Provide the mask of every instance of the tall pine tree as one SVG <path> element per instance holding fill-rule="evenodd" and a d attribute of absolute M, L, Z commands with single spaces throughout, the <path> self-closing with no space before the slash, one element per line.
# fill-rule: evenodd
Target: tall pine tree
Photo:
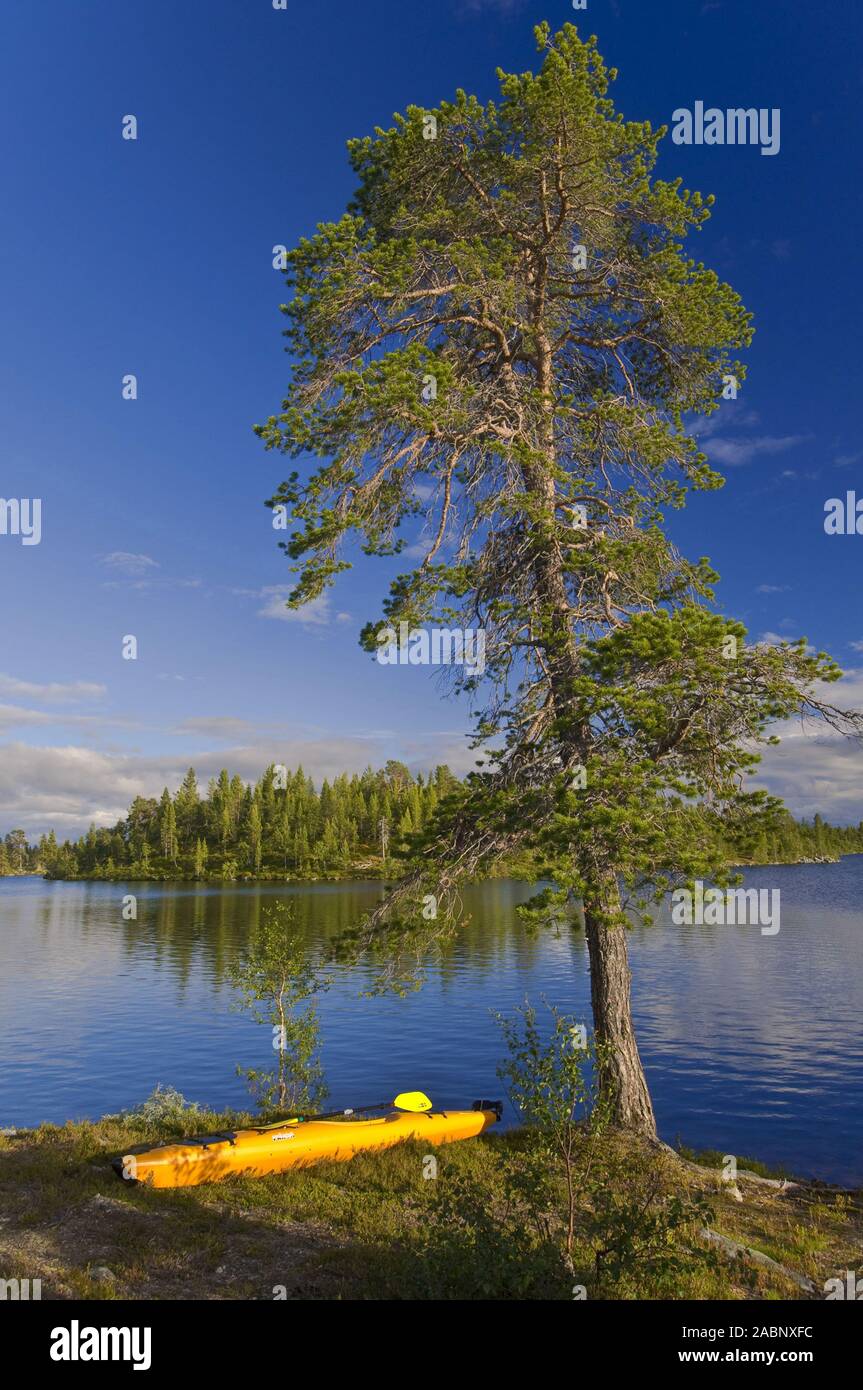
<path fill-rule="evenodd" d="M 315 599 L 348 565 L 343 542 L 384 557 L 400 552 L 412 519 L 423 515 L 426 557 L 394 583 L 383 613 L 363 633 L 369 651 L 386 625 L 435 623 L 485 629 L 486 674 L 464 671 L 461 688 L 487 692 L 477 732 L 492 761 L 438 809 L 413 877 L 368 925 L 368 941 L 425 883 L 443 910 L 457 903 L 456 882 L 521 849 L 536 854 L 558 887 L 535 906 L 546 915 L 579 898 L 584 907 L 596 1034 L 608 1059 L 602 1080 L 620 1122 L 651 1135 L 656 1125 L 633 1029 L 621 885 L 659 894 L 673 876 L 721 872 L 724 855 L 688 805 L 701 798 L 735 818 L 762 814 L 767 803 L 739 790 L 774 719 L 805 710 L 844 726 L 841 716 L 816 698 L 816 682 L 839 676 L 832 662 L 797 645 L 747 645 L 743 626 L 716 612 L 710 563 L 681 558 L 663 528 L 665 511 L 682 506 L 687 492 L 721 486 L 684 422 L 715 411 L 729 380 L 741 385 L 752 323 L 734 290 L 684 252 L 684 240 L 707 219 L 711 200 L 653 176 L 662 130 L 618 116 L 607 93 L 612 78 L 595 46 L 568 24 L 554 37 L 545 24 L 536 31 L 542 61 L 539 73 L 500 74 L 500 100 L 484 104 L 463 92 L 431 111 L 411 107 L 392 126 L 348 145 L 359 188 L 345 217 L 322 225 L 290 254 L 286 336 L 295 367 L 283 409 L 257 429 L 267 448 L 324 460 L 309 479 L 292 473 L 270 500 L 289 509 L 298 527 L 285 547 L 298 572 L 292 605 Z M 393 764 L 380 810 L 397 828 L 405 810 L 386 806 L 403 777 Z"/>

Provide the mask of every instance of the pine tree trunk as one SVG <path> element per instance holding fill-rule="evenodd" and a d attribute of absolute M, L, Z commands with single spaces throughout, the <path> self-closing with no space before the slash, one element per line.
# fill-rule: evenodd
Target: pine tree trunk
<path fill-rule="evenodd" d="M 608 922 L 620 909 L 617 886 L 606 883 L 585 900 L 584 915 L 590 965 L 592 1010 L 596 1041 L 609 1050 L 600 1074 L 600 1089 L 611 1101 L 613 1118 L 617 1124 L 650 1138 L 656 1138 L 656 1123 L 651 1100 L 635 1036 L 631 1006 L 631 974 L 628 963 L 626 929 L 621 923 Z"/>
<path fill-rule="evenodd" d="M 650 1138 L 656 1138 L 656 1121 L 634 1031 L 631 1007 L 631 976 L 627 955 L 626 928 L 620 921 L 620 895 L 612 867 L 594 863 L 588 854 L 583 868 L 590 890 L 585 893 L 584 913 L 590 963 L 592 1007 L 595 1038 L 608 1052 L 599 1076 L 602 1095 L 610 1099 L 613 1118 L 619 1125 Z M 572 679 L 579 673 L 579 659 L 572 629 L 566 577 L 560 548 L 552 543 L 535 560 L 536 587 L 544 607 L 550 635 L 544 654 L 555 708 L 559 715 L 568 711 Z M 533 321 L 537 339 L 537 383 L 543 404 L 543 423 L 538 444 L 549 465 L 543 470 L 528 465 L 524 470 L 526 490 L 543 504 L 551 529 L 555 519 L 557 495 L 554 467 L 556 460 L 554 421 L 553 351 L 544 320 L 549 268 L 544 261 L 531 279 L 534 298 Z M 586 721 L 581 728 L 567 731 L 579 763 L 585 761 L 591 734 Z"/>

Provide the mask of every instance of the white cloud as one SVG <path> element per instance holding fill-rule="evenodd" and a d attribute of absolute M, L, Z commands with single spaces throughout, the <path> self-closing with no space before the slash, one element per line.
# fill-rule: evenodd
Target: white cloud
<path fill-rule="evenodd" d="M 8 704 L 0 704 L 0 733 L 4 733 L 13 728 L 22 726 L 56 722 L 55 717 L 47 714 L 43 711 L 36 711 Z"/>
<path fill-rule="evenodd" d="M 102 563 L 114 572 L 134 577 L 139 577 L 160 566 L 155 560 L 144 554 L 137 554 L 126 552 L 116 551 L 102 557 Z"/>
<path fill-rule="evenodd" d="M 5 674 L 0 674 L 0 694 L 14 698 L 33 699 L 51 704 L 78 703 L 84 701 L 102 699 L 106 693 L 106 687 L 100 684 L 83 682 L 58 683 L 54 682 L 47 684 L 23 681 Z"/>
<path fill-rule="evenodd" d="M 107 721 L 101 716 L 63 713 L 41 710 L 36 710 L 12 704 L 0 703 L 0 734 L 8 732 L 13 729 L 29 726 L 55 726 L 59 725 L 80 727 L 87 726 L 102 728 L 109 722 L 116 725 L 128 722 L 123 720 L 115 719 Z"/>
<path fill-rule="evenodd" d="M 765 750 L 756 783 L 780 796 L 796 816 L 810 819 L 817 811 L 836 823 L 855 823 L 863 820 L 863 748 L 857 743 L 836 735 L 819 735 L 799 733 L 785 738 L 780 744 Z"/>
<path fill-rule="evenodd" d="M 201 578 L 174 578 L 163 576 L 158 576 L 153 578 L 139 578 L 135 579 L 131 577 L 121 580 L 106 581 L 104 587 L 110 589 L 130 589 L 136 591 L 143 591 L 181 589 L 199 589 L 203 587 Z"/>
<path fill-rule="evenodd" d="M 327 626 L 332 620 L 329 594 L 323 593 L 299 609 L 287 608 L 287 601 L 292 591 L 292 586 L 268 586 L 259 591 L 258 596 L 265 600 L 264 605 L 258 612 L 258 616 L 266 618 L 312 626 Z M 338 620 L 342 621 L 350 615 L 340 615 Z"/>
<path fill-rule="evenodd" d="M 457 7 L 464 13 L 472 14 L 493 11 L 501 12 L 506 14 L 515 12 L 523 4 L 525 0 L 457 0 Z"/>
<path fill-rule="evenodd" d="M 810 819 L 817 812 L 838 823 L 856 823 L 863 819 L 863 744 L 826 728 L 819 720 L 794 718 L 779 723 L 773 731 L 781 740 L 778 745 L 764 750 L 756 782 L 782 798 L 796 816 Z M 818 684 L 815 697 L 846 711 L 863 710 L 863 669 L 850 669 L 839 682 Z"/>
<path fill-rule="evenodd" d="M 19 826 L 32 835 L 54 827 L 61 838 L 79 835 L 93 821 L 99 825 L 110 825 L 120 818 L 135 795 L 142 791 L 144 781 L 132 758 L 118 757 L 76 746 L 47 748 L 16 743 L 4 745 L 0 766 L 0 822 L 4 830 Z"/>
<path fill-rule="evenodd" d="M 713 462 L 732 467 L 744 465 L 757 456 L 779 454 L 808 441 L 809 435 L 794 435 L 776 436 L 768 434 L 748 435 L 744 433 L 760 423 L 760 418 L 757 412 L 745 406 L 740 400 L 724 402 L 710 416 L 690 418 L 688 424 L 704 451 Z"/>
<path fill-rule="evenodd" d="M 363 735 L 351 733 L 333 737 L 291 738 L 274 729 L 272 737 L 250 722 L 224 716 L 187 720 L 178 732 L 220 741 L 235 738 L 235 743 L 200 753 L 181 752 L 150 756 L 72 746 L 44 748 L 16 742 L 5 745 L 0 758 L 0 834 L 20 825 L 32 838 L 54 826 L 61 838 L 76 838 L 91 823 L 109 827 L 124 815 L 135 795 L 158 797 L 165 785 L 175 790 L 191 762 L 196 769 L 202 789 L 224 766 L 247 781 L 255 781 L 270 762 L 293 768 L 301 764 L 316 782 L 344 771 L 361 772 L 368 764 L 380 768 L 389 757 L 399 758 L 416 772 L 446 762 L 458 776 L 474 768 L 477 755 L 456 731 L 427 731 L 409 738 L 383 728 Z M 795 815 L 810 817 L 817 811 L 839 823 L 863 820 L 863 751 L 859 744 L 823 730 L 822 725 L 789 719 L 776 729 L 782 740 L 778 747 L 766 749 L 756 783 L 783 797 Z M 863 708 L 863 669 L 851 671 L 841 682 L 821 688 L 817 694 L 844 708 Z"/>
<path fill-rule="evenodd" d="M 225 591 L 237 597 L 254 599 L 263 602 L 263 607 L 258 609 L 258 616 L 284 622 L 293 622 L 314 627 L 325 626 L 334 621 L 340 623 L 352 621 L 352 614 L 342 611 L 333 614 L 331 608 L 331 594 L 326 591 L 299 609 L 288 608 L 287 604 L 294 586 L 288 584 L 267 586 L 255 589 L 240 587 L 230 587 Z"/>
<path fill-rule="evenodd" d="M 194 735 L 228 741 L 252 737 L 259 733 L 259 727 L 252 722 L 239 717 L 225 716 L 204 716 L 196 718 L 189 718 L 182 721 L 172 733 L 179 735 Z"/>
<path fill-rule="evenodd" d="M 736 430 L 746 429 L 760 423 L 760 416 L 756 411 L 743 405 L 742 400 L 724 402 L 710 415 L 689 417 L 688 428 L 699 440 L 708 439 L 726 429 L 730 426 Z"/>
<path fill-rule="evenodd" d="M 773 631 L 769 630 L 762 633 L 758 640 L 761 644 L 772 646 L 777 646 L 783 643 L 793 642 L 796 639 L 790 634 L 781 635 Z M 804 650 L 809 654 L 814 654 L 817 649 L 808 642 Z M 786 619 L 782 621 L 781 626 L 792 628 L 796 625 L 790 620 Z"/>
<path fill-rule="evenodd" d="M 135 796 L 159 797 L 164 786 L 176 790 L 190 764 L 195 767 L 201 788 L 224 767 L 253 783 L 270 763 L 280 763 L 291 769 L 301 765 L 316 782 L 344 773 L 362 772 L 366 766 L 382 767 L 388 758 L 399 758 L 415 771 L 426 771 L 439 763 L 447 763 L 459 776 L 474 768 L 476 755 L 456 732 L 429 733 L 406 739 L 382 731 L 369 736 L 345 735 L 307 739 L 257 737 L 241 744 L 212 751 L 155 756 L 107 752 L 77 746 L 38 747 L 20 742 L 5 744 L 0 759 L 0 834 L 19 826 L 33 838 L 53 827 L 61 838 L 77 838 L 92 823 L 107 828 L 123 817 Z"/>
<path fill-rule="evenodd" d="M 711 436 L 705 446 L 705 451 L 711 460 L 732 467 L 744 465 L 760 455 L 774 455 L 795 447 L 807 441 L 810 436 L 802 435 L 774 436 L 763 435 L 750 438 L 724 438 L 720 436 Z"/>
<path fill-rule="evenodd" d="M 162 567 L 148 555 L 117 551 L 101 557 L 101 562 L 115 578 L 105 581 L 104 587 L 112 589 L 125 588 L 139 591 L 181 589 L 202 589 L 202 581 L 199 577 L 185 578 L 174 578 L 153 573 Z"/>

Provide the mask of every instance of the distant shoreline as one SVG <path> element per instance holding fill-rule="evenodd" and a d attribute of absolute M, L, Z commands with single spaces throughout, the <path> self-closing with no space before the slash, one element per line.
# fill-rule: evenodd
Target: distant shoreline
<path fill-rule="evenodd" d="M 220 874 L 192 877 L 184 874 L 168 875 L 161 872 L 142 873 L 117 870 L 111 873 L 85 874 L 67 876 L 51 875 L 37 870 L 2 874 L 0 879 L 39 878 L 46 882 L 143 882 L 230 887 L 266 884 L 299 885 L 325 883 L 360 882 L 379 879 L 383 883 L 397 879 L 398 873 L 384 870 L 380 864 L 362 864 L 331 872 L 316 874 L 279 873 L 275 874 L 240 874 L 232 878 L 225 878 Z M 731 862 L 725 867 L 735 870 L 803 865 L 833 865 L 854 854 L 836 856 L 807 856 L 793 859 Z M 522 869 L 511 869 L 484 876 L 481 882 L 508 877 L 524 881 L 538 881 Z"/>

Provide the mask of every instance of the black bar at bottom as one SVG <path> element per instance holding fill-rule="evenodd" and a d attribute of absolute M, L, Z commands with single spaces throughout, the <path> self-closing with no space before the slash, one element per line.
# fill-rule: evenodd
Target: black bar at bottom
<path fill-rule="evenodd" d="M 409 1317 L 410 1337 L 398 1336 L 392 1307 L 360 1302 L 228 1301 L 212 1302 L 5 1302 L 0 1305 L 0 1330 L 7 1360 L 14 1347 L 16 1362 L 41 1373 L 96 1372 L 100 1366 L 159 1375 L 215 1371 L 221 1376 L 289 1365 L 293 1375 L 306 1361 L 333 1365 L 355 1328 L 367 1349 L 377 1332 L 381 1356 L 399 1355 L 397 1374 L 402 1377 L 415 1353 L 421 1375 L 427 1351 L 450 1341 L 460 1317 L 455 1304 L 440 1304 L 426 1321 L 418 1309 Z M 586 1354 L 614 1372 L 627 1368 L 663 1372 L 673 1366 L 697 1368 L 706 1365 L 779 1368 L 794 1364 L 823 1371 L 854 1363 L 859 1352 L 862 1310 L 842 1306 L 841 1301 L 807 1300 L 780 1302 L 574 1302 L 533 1305 L 530 1342 L 538 1352 L 536 1317 L 555 1340 L 555 1350 L 577 1359 Z M 501 1338 L 494 1346 L 503 1352 L 517 1334 L 507 1303 L 471 1303 L 462 1307 L 470 1318 L 467 1346 L 481 1347 L 476 1335 L 485 1324 Z M 337 1342 L 321 1342 L 317 1334 L 336 1331 Z"/>

